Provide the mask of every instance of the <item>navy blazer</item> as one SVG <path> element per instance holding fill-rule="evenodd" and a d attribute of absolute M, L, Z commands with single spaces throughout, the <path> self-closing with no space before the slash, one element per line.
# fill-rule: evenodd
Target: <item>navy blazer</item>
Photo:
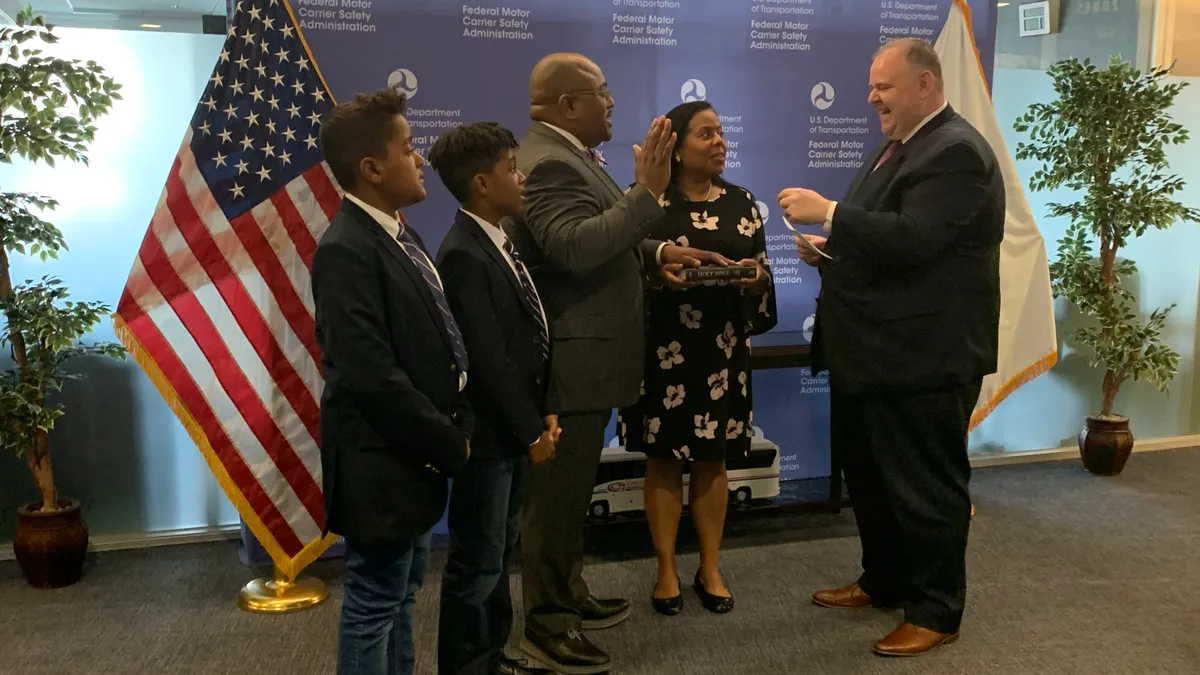
<path fill-rule="evenodd" d="M 471 458 L 505 458 L 523 456 L 542 433 L 545 407 L 548 360 L 544 357 L 541 343 L 539 318 L 524 298 L 524 292 L 512 268 L 480 224 L 460 209 L 439 250 L 437 263 L 452 311 L 462 330 L 471 366 L 467 392 L 475 417 Z"/>
<path fill-rule="evenodd" d="M 1005 186 L 999 164 L 988 142 L 964 119 L 948 106 L 891 155 L 877 170 L 871 171 L 887 146 L 878 148 L 864 164 L 836 208 L 825 251 L 835 259 L 820 263 L 821 284 L 813 340 L 814 372 L 828 370 L 832 386 L 845 393 L 907 391 L 968 383 L 996 371 L 1000 302 L 999 258 L 1005 220 Z"/>
<path fill-rule="evenodd" d="M 467 459 L 467 442 L 473 420 L 460 380 L 451 345 L 430 288 L 402 247 L 364 210 L 346 199 L 317 246 L 311 268 L 317 341 L 321 350 L 325 385 L 321 402 L 320 434 L 326 516 L 325 530 L 362 542 L 385 542 L 424 534 L 442 517 L 448 497 L 447 477 L 462 469 Z"/>

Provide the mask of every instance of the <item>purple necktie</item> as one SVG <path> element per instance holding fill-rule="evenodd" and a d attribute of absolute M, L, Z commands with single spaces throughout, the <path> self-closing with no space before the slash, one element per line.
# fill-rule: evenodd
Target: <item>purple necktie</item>
<path fill-rule="evenodd" d="M 899 144 L 899 142 L 893 140 L 888 145 L 875 166 L 873 171 L 878 169 L 893 153 L 896 148 Z"/>

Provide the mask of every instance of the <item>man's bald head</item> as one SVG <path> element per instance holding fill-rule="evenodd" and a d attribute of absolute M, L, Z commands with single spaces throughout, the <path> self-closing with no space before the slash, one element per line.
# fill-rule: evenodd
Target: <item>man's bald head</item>
<path fill-rule="evenodd" d="M 588 147 L 594 147 L 612 138 L 610 117 L 613 101 L 600 67 L 582 54 L 561 52 L 547 55 L 537 62 L 531 72 L 529 89 L 532 119 L 553 125 L 574 135 Z"/>
<path fill-rule="evenodd" d="M 555 105 L 560 96 L 573 92 L 595 88 L 594 80 L 601 78 L 599 66 L 581 54 L 564 52 L 550 54 L 539 60 L 531 72 L 529 90 L 531 105 L 535 107 L 540 106 Z"/>

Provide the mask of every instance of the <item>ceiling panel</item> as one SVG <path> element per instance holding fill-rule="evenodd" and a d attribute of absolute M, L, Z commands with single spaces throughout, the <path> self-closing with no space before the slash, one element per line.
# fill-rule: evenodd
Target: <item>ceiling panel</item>
<path fill-rule="evenodd" d="M 44 16 L 49 22 L 59 26 L 116 29 L 142 29 L 146 26 L 165 32 L 182 32 L 197 33 L 202 32 L 202 15 L 225 16 L 226 0 L 0 0 L 0 12 L 12 18 L 27 4 L 31 4 L 35 12 Z"/>

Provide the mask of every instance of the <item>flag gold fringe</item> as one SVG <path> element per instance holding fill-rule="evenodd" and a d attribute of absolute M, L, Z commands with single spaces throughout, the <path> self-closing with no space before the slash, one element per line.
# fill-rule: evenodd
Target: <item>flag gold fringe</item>
<path fill-rule="evenodd" d="M 338 537 L 332 533 L 309 543 L 295 557 L 289 557 L 238 488 L 217 456 L 202 428 L 181 400 L 171 384 L 119 314 L 112 314 L 112 322 L 114 333 L 148 377 L 199 449 L 219 484 L 253 534 L 269 555 L 276 566 L 289 580 L 295 580 L 301 571 L 318 558 L 336 542 Z"/>
<path fill-rule="evenodd" d="M 1048 371 L 1057 363 L 1058 352 L 1056 350 L 1027 367 L 1001 387 L 988 403 L 981 408 L 977 408 L 972 415 L 968 431 L 972 431 L 1011 394 L 1025 384 Z"/>

